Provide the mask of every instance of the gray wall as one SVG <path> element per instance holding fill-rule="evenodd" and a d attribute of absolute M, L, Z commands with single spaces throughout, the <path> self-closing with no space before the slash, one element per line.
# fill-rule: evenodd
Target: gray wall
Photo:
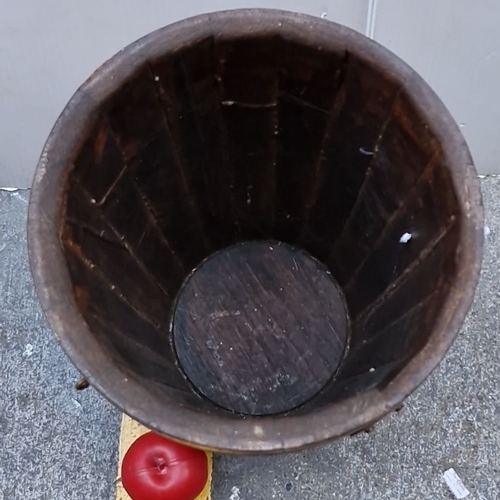
<path fill-rule="evenodd" d="M 492 91 L 496 88 L 500 35 L 495 18 L 500 14 L 500 2 L 496 0 L 482 0 L 474 4 L 468 0 L 282 0 L 221 0 L 172 2 L 156 0 L 89 0 L 82 2 L 55 0 L 0 0 L 0 186 L 29 187 L 44 142 L 60 112 L 78 86 L 104 61 L 129 43 L 153 30 L 170 23 L 202 12 L 245 7 L 270 7 L 303 12 L 337 21 L 372 36 L 401 56 L 418 70 L 440 94 L 458 121 L 462 125 L 481 173 L 500 172 L 496 159 L 500 144 L 496 137 L 500 127 L 500 103 Z"/>
<path fill-rule="evenodd" d="M 483 174 L 500 173 L 500 100 L 496 93 L 500 87 L 500 0 L 495 0 L 378 0 L 374 38 L 400 56 L 422 75 L 440 96 L 461 126 L 472 152 L 478 172 Z"/>

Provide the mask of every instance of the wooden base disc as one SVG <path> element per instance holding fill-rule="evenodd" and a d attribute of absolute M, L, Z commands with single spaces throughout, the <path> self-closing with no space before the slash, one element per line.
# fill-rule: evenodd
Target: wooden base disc
<path fill-rule="evenodd" d="M 333 375 L 343 355 L 347 334 L 347 313 L 339 288 L 325 267 L 305 252 L 284 244 L 260 241 L 244 243 L 230 247 L 209 257 L 189 277 L 179 295 L 174 314 L 173 328 L 174 342 L 181 367 L 197 390 L 218 405 L 235 412 L 254 415 L 265 415 L 286 412 L 304 403 L 320 391 Z"/>

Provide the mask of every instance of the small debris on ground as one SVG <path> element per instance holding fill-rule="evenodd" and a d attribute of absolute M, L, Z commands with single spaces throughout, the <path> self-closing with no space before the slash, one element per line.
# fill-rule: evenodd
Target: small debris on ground
<path fill-rule="evenodd" d="M 443 473 L 443 477 L 448 487 L 457 500 L 465 499 L 470 493 L 454 469 L 451 468 Z"/>
<path fill-rule="evenodd" d="M 229 500 L 240 500 L 240 490 L 238 487 L 234 486 L 231 489 L 231 496 L 230 494 Z"/>
<path fill-rule="evenodd" d="M 29 344 L 26 344 L 23 354 L 24 356 L 29 357 L 33 354 L 34 347 L 32 346 L 34 345 L 27 343 Z"/>
<path fill-rule="evenodd" d="M 82 404 L 78 401 L 76 399 L 72 398 L 72 400 L 75 406 L 80 409 L 82 408 Z"/>

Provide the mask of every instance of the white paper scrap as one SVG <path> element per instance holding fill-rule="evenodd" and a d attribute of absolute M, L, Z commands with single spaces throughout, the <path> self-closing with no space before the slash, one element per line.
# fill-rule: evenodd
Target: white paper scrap
<path fill-rule="evenodd" d="M 470 493 L 458 475 L 453 468 L 451 468 L 444 472 L 443 477 L 448 487 L 457 500 L 463 499 L 467 497 Z"/>
<path fill-rule="evenodd" d="M 400 237 L 399 243 L 407 243 L 412 239 L 412 235 L 410 233 L 406 232 Z"/>

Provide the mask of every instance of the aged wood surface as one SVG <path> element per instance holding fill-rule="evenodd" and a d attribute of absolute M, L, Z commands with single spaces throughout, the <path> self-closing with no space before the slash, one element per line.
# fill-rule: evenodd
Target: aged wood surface
<path fill-rule="evenodd" d="M 360 430 L 398 406 L 436 366 L 456 336 L 473 296 L 482 250 L 482 207 L 474 167 L 461 133 L 444 106 L 420 77 L 395 56 L 357 33 L 320 19 L 276 11 L 243 10 L 188 20 L 149 35 L 110 60 L 81 87 L 55 126 L 41 158 L 33 189 L 29 228 L 30 256 L 38 294 L 50 323 L 64 348 L 89 382 L 123 410 L 160 432 L 203 446 L 241 452 L 263 452 L 296 449 Z M 280 259 L 267 248 L 264 258 L 242 265 L 246 241 L 259 246 L 271 241 L 282 242 Z M 339 284 L 351 323 L 342 327 L 339 293 L 333 281 L 318 272 L 325 266 Z M 176 302 L 187 277 L 204 262 L 179 298 L 174 334 L 172 327 Z M 286 243 L 305 261 L 294 272 Z M 279 290 L 289 277 L 290 295 L 279 301 Z M 239 254 L 220 261 L 228 248 L 239 248 Z M 209 319 L 202 329 L 190 315 Z M 286 416 L 256 417 L 288 411 Z M 215 266 L 206 276 L 204 266 Z"/>
<path fill-rule="evenodd" d="M 339 289 L 326 268 L 308 255 L 287 245 L 264 241 L 241 244 L 222 251 L 204 262 L 188 280 L 179 297 L 174 316 L 173 330 L 175 347 L 182 367 L 195 387 L 212 401 L 234 412 L 258 415 L 289 411 L 311 398 L 331 379 L 343 355 L 347 334 L 347 320 L 345 308 Z"/>

